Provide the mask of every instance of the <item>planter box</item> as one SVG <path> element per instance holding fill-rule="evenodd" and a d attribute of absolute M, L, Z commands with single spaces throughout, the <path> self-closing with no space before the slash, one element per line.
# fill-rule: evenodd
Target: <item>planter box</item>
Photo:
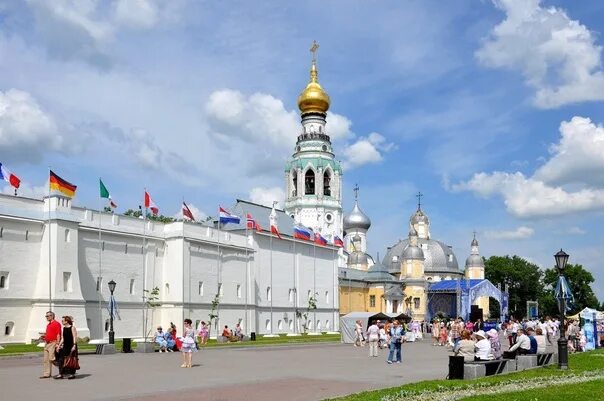
<path fill-rule="evenodd" d="M 139 342 L 138 344 L 137 342 L 136 352 L 141 353 L 151 353 L 155 352 L 155 343 L 151 342 Z"/>

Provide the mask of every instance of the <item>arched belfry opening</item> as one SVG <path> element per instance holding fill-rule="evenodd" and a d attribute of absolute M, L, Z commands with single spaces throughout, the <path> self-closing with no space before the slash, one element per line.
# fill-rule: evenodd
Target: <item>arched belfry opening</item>
<path fill-rule="evenodd" d="M 324 172 L 323 179 L 323 192 L 324 196 L 331 196 L 331 172 L 329 169 Z"/>
<path fill-rule="evenodd" d="M 309 168 L 305 174 L 305 195 L 315 195 L 315 174 L 313 170 Z"/>
<path fill-rule="evenodd" d="M 292 188 L 291 195 L 292 197 L 296 197 L 297 196 L 298 184 L 298 179 L 297 172 L 296 170 L 292 170 L 290 173 L 291 178 L 292 182 Z"/>

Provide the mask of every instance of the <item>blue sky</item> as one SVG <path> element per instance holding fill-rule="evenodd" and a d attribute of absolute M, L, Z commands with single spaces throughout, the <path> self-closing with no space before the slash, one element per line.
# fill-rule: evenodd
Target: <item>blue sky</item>
<path fill-rule="evenodd" d="M 78 186 L 76 203 L 96 208 L 100 175 L 121 209 L 136 208 L 146 186 L 164 215 L 177 215 L 183 197 L 198 214 L 214 214 L 218 205 L 231 206 L 236 197 L 266 202 L 283 197 L 283 165 L 293 150 L 300 124 L 295 98 L 307 83 L 312 39 L 319 41 L 319 80 L 333 99 L 327 124 L 339 159 L 344 163 L 345 211 L 353 206 L 352 186 L 359 183 L 361 208 L 373 219 L 368 248 L 374 256 L 406 235 L 408 219 L 416 207 L 416 192 L 424 192 L 423 207 L 431 219 L 433 237 L 452 244 L 461 264 L 468 254 L 473 230 L 477 231 L 483 256 L 518 254 L 544 267 L 552 267 L 554 253 L 561 247 L 598 277 L 595 288 L 600 300 L 604 299 L 603 241 L 604 204 L 604 70 L 602 60 L 604 2 L 535 0 L 363 2 L 359 1 L 252 2 L 153 1 L 149 0 L 75 1 L 16 0 L 0 3 L 0 161 L 23 179 L 22 195 L 41 196 L 46 192 L 47 166 Z"/>

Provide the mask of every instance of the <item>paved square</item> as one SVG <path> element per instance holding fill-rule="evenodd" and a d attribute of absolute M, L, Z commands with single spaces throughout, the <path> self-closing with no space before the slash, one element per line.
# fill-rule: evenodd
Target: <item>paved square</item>
<path fill-rule="evenodd" d="M 305 345 L 237 348 L 209 348 L 194 354 L 194 368 L 181 369 L 181 353 L 121 354 L 107 356 L 83 355 L 80 360 L 82 368 L 77 380 L 40 380 L 41 358 L 14 359 L 0 358 L 0 385 L 4 400 L 64 400 L 67 393 L 70 399 L 85 400 L 202 400 L 207 401 L 243 400 L 248 401 L 285 399 L 307 401 L 348 394 L 364 390 L 388 387 L 421 380 L 445 378 L 448 368 L 448 350 L 442 347 L 433 347 L 426 341 L 403 344 L 403 364 L 386 364 L 386 350 L 381 350 L 378 358 L 368 358 L 368 348 L 336 343 L 310 344 Z"/>

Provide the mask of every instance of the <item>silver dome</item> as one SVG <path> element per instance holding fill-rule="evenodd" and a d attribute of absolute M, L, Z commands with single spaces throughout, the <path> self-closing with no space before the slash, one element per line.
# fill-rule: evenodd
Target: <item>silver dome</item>
<path fill-rule="evenodd" d="M 484 263 L 483 258 L 479 255 L 475 254 L 471 254 L 466 260 L 465 265 L 467 267 L 483 267 L 484 269 Z"/>
<path fill-rule="evenodd" d="M 412 226 L 411 225 L 409 232 L 409 236 L 418 236 L 418 234 L 414 227 Z"/>
<path fill-rule="evenodd" d="M 371 222 L 368 216 L 363 213 L 360 209 L 357 201 L 355 204 L 351 212 L 343 218 L 343 227 L 344 231 L 348 231 L 351 229 L 362 229 L 367 230 L 371 227 Z"/>
<path fill-rule="evenodd" d="M 388 269 L 382 264 L 379 262 L 369 268 L 367 272 L 367 279 L 373 281 L 395 281 L 394 277 L 388 273 Z"/>
<path fill-rule="evenodd" d="M 401 258 L 405 260 L 417 259 L 422 260 L 424 259 L 424 254 L 422 250 L 422 249 L 417 246 L 408 245 L 405 249 L 402 254 Z"/>
<path fill-rule="evenodd" d="M 416 224 L 420 222 L 422 222 L 428 224 L 429 222 L 428 216 L 420 209 L 418 209 L 410 218 L 411 225 L 412 224 Z"/>
<path fill-rule="evenodd" d="M 446 273 L 461 274 L 458 263 L 456 257 L 451 248 L 444 243 L 433 239 L 418 238 L 418 245 L 424 253 L 424 271 L 427 273 Z M 394 272 L 400 269 L 400 262 L 398 262 L 402 257 L 404 251 L 410 244 L 408 238 L 400 241 L 388 250 L 383 260 L 390 272 Z M 397 261 L 393 262 L 393 257 L 397 257 Z"/>
<path fill-rule="evenodd" d="M 471 245 L 472 247 L 480 245 L 478 243 L 478 242 L 475 237 L 474 238 L 471 243 Z"/>
<path fill-rule="evenodd" d="M 367 265 L 368 263 L 368 255 L 362 252 L 353 252 L 348 255 L 347 264 L 348 266 L 361 264 L 362 265 Z"/>

